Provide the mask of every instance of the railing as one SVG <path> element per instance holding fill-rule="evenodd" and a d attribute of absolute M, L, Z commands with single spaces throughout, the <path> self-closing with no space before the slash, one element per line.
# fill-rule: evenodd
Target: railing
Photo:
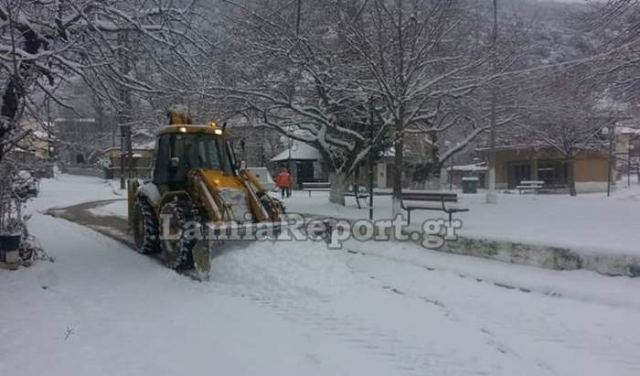
<path fill-rule="evenodd" d="M 119 179 L 121 176 L 121 171 L 120 166 L 99 168 L 101 167 L 93 166 L 67 165 L 62 168 L 62 172 L 73 175 L 90 176 L 98 177 L 108 179 Z M 135 167 L 131 170 L 133 175 L 129 176 L 129 170 L 125 169 L 125 177 L 140 178 L 144 179 L 151 177 L 152 171 L 151 167 L 145 166 L 140 167 Z"/>
<path fill-rule="evenodd" d="M 152 174 L 152 167 L 136 167 L 132 169 L 132 178 L 143 178 L 141 179 L 151 178 Z M 115 179 L 121 177 L 121 171 L 120 166 L 116 167 L 105 168 L 102 173 L 102 176 L 108 179 Z M 125 169 L 125 177 L 129 177 L 128 172 L 130 171 Z"/>
<path fill-rule="evenodd" d="M 100 168 L 91 166 L 71 166 L 67 165 L 62 168 L 62 172 L 73 175 L 90 176 L 100 177 L 104 177 L 104 172 Z"/>

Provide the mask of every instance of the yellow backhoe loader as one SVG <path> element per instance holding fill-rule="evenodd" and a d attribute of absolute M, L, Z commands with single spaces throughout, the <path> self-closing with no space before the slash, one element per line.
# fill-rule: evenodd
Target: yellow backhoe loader
<path fill-rule="evenodd" d="M 128 180 L 128 195 L 129 225 L 134 237 L 137 251 L 144 254 L 161 253 L 163 262 L 167 267 L 178 270 L 194 268 L 199 275 L 208 276 L 212 254 L 221 237 L 238 236 L 250 237 L 258 231 L 268 234 L 276 234 L 280 231 L 284 208 L 280 201 L 270 196 L 257 178 L 242 168 L 236 160 L 225 129 L 214 123 L 206 125 L 192 125 L 188 115 L 173 112 L 169 114 L 170 125 L 160 130 L 157 137 L 152 178 L 148 181 L 133 179 Z"/>

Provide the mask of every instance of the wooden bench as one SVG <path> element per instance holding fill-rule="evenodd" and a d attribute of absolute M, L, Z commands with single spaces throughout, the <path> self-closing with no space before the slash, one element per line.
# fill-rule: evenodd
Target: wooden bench
<path fill-rule="evenodd" d="M 544 181 L 532 180 L 524 180 L 520 182 L 520 184 L 515 188 L 519 190 L 519 194 L 522 194 L 528 192 L 532 192 L 536 194 L 537 194 L 539 190 L 543 188 L 544 184 Z"/>
<path fill-rule="evenodd" d="M 354 197 L 356 201 L 357 205 L 359 209 L 361 208 L 360 199 L 365 199 L 369 197 L 369 193 L 366 189 L 365 187 L 358 185 L 354 185 L 351 191 L 349 192 L 344 193 L 345 198 L 346 197 Z"/>
<path fill-rule="evenodd" d="M 330 191 L 331 186 L 331 182 L 303 182 L 302 184 L 303 190 L 308 191 L 309 195 L 310 198 L 311 196 L 311 192 L 314 191 L 326 191 L 324 192 Z"/>
<path fill-rule="evenodd" d="M 370 197 L 364 186 L 354 185 L 351 191 L 343 193 L 345 197 L 354 197 L 356 201 L 358 208 L 362 208 L 361 207 L 360 199 L 364 199 Z M 308 182 L 306 183 L 302 183 L 303 190 L 308 191 L 310 198 L 312 191 L 322 191 L 326 192 L 330 191 L 331 187 L 331 182 Z"/>
<path fill-rule="evenodd" d="M 453 213 L 470 211 L 468 210 L 470 209 L 459 206 L 457 193 L 453 192 L 401 192 L 401 205 L 402 209 L 406 210 L 408 214 L 408 222 L 410 225 L 411 217 L 411 211 L 416 210 L 431 210 L 442 211 L 448 214 L 450 223 L 451 223 Z"/>

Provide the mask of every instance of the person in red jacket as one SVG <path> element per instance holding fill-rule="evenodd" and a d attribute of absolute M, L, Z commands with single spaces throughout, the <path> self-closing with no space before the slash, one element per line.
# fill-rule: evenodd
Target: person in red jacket
<path fill-rule="evenodd" d="M 291 195 L 291 189 L 293 186 L 293 179 L 291 175 L 286 168 L 283 168 L 276 178 L 276 184 L 281 190 L 281 197 L 283 198 L 287 197 L 288 199 Z"/>

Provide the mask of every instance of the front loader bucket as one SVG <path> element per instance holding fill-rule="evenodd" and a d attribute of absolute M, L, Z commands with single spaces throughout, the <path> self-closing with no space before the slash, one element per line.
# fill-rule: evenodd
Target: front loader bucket
<path fill-rule="evenodd" d="M 211 261 L 217 252 L 216 248 L 224 242 L 229 242 L 240 241 L 245 243 L 249 243 L 259 240 L 271 239 L 276 240 L 281 231 L 289 225 L 287 222 L 265 222 L 241 224 L 214 224 L 210 222 L 204 225 L 202 229 L 203 236 L 202 240 L 197 241 L 192 251 L 193 263 L 197 278 L 201 280 L 208 280 L 211 269 Z"/>
<path fill-rule="evenodd" d="M 208 280 L 211 267 L 211 252 L 212 248 L 210 242 L 205 240 L 199 240 L 196 244 L 192 250 L 192 254 L 194 266 L 194 269 L 198 278 L 201 280 Z"/>

